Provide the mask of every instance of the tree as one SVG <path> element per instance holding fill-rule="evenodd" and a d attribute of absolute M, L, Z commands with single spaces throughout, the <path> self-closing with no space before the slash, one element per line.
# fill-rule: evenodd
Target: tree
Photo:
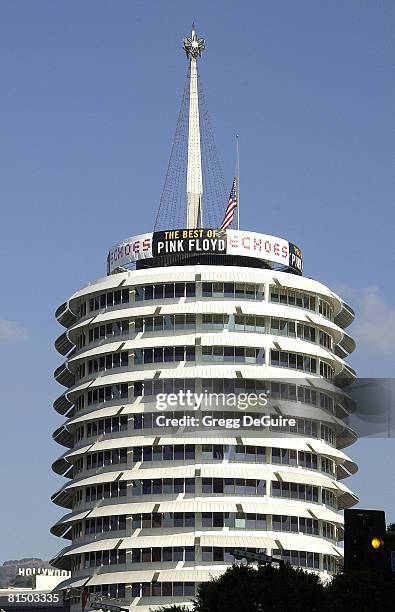
<path fill-rule="evenodd" d="M 30 588 L 34 587 L 35 579 L 34 581 L 35 576 L 23 576 L 17 575 L 13 581 L 12 586 L 16 587 L 25 588 Z"/>
<path fill-rule="evenodd" d="M 333 579 L 326 589 L 329 602 L 329 612 L 370 612 L 374 611 L 387 612 L 393 612 L 394 606 L 395 578 L 389 571 L 378 571 L 376 572 L 359 570 L 351 572 L 337 574 Z"/>
<path fill-rule="evenodd" d="M 256 568 L 248 567 L 231 567 L 221 576 L 211 581 L 199 585 L 197 597 L 195 604 L 194 612 L 228 612 L 237 610 L 237 612 L 300 612 L 327 612 L 328 608 L 325 590 L 317 575 L 287 566 L 282 569 L 277 569 L 270 566 Z"/>

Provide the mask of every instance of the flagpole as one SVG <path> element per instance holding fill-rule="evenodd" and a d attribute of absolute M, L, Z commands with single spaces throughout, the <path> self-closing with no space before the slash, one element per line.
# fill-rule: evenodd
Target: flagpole
<path fill-rule="evenodd" d="M 239 212 L 240 208 L 240 170 L 239 147 L 239 137 L 236 133 L 236 177 L 237 191 L 236 189 L 237 197 L 237 228 L 239 231 L 240 227 L 240 216 Z"/>

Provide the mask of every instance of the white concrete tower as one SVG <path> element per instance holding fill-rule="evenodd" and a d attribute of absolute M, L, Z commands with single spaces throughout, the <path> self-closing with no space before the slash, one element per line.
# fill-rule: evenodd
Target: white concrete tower
<path fill-rule="evenodd" d="M 355 409 L 346 387 L 356 376 L 345 360 L 356 346 L 346 331 L 355 315 L 345 301 L 321 282 L 303 277 L 302 252 L 291 242 L 274 236 L 239 230 L 197 229 L 202 192 L 199 153 L 199 125 L 190 118 L 195 140 L 188 150 L 188 227 L 130 237 L 109 249 L 106 275 L 77 290 L 56 312 L 57 321 L 66 328 L 54 344 L 66 361 L 55 371 L 55 379 L 66 388 L 53 406 L 66 420 L 54 433 L 54 439 L 66 448 L 52 469 L 67 479 L 52 498 L 66 512 L 52 528 L 51 532 L 67 541 L 52 563 L 58 568 L 72 570 L 72 578 L 63 585 L 70 589 L 72 612 L 79 612 L 85 596 L 119 599 L 136 612 L 146 612 L 165 604 L 191 602 L 199 582 L 221 574 L 232 562 L 231 548 L 246 548 L 280 557 L 295 566 L 330 577 L 342 559 L 343 511 L 358 500 L 343 481 L 358 469 L 344 451 L 357 437 L 342 419 Z M 192 65 L 204 45 L 193 35 L 184 44 Z M 188 403 L 186 393 L 198 394 Z"/>

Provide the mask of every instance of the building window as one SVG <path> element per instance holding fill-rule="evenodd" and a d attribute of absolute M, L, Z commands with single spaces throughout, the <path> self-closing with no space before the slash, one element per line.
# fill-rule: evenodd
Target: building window
<path fill-rule="evenodd" d="M 138 301 L 159 300 L 168 299 L 178 299 L 184 297 L 195 297 L 195 284 L 187 282 L 185 283 L 169 283 L 162 285 L 156 285 L 136 286 L 135 300 Z"/>
<path fill-rule="evenodd" d="M 122 289 L 99 294 L 95 296 L 89 300 L 89 308 L 91 312 L 92 312 L 127 303 L 129 303 L 129 289 Z"/>
<path fill-rule="evenodd" d="M 88 405 L 116 400 L 121 399 L 127 399 L 128 395 L 128 386 L 126 382 L 121 384 L 109 385 L 91 390 L 89 390 L 87 395 L 88 399 Z"/>
<path fill-rule="evenodd" d="M 284 351 L 270 350 L 270 362 L 272 366 L 292 369 L 304 371 L 311 373 L 317 373 L 317 359 L 308 355 L 304 355 L 293 353 L 289 353 Z"/>
<path fill-rule="evenodd" d="M 107 465 L 113 465 L 126 464 L 127 460 L 127 448 L 122 448 L 120 449 L 114 449 L 110 450 L 100 451 L 96 453 L 87 453 L 86 457 L 87 459 L 87 470 L 94 469 L 98 469 Z"/>
<path fill-rule="evenodd" d="M 195 583 L 191 582 L 145 582 L 138 583 L 131 583 L 132 598 L 149 597 L 166 597 L 175 596 L 180 597 L 180 596 L 189 598 L 195 596 Z"/>
<path fill-rule="evenodd" d="M 202 294 L 204 298 L 240 299 L 261 300 L 263 299 L 264 289 L 259 287 L 259 285 L 240 283 L 205 282 L 202 284 Z"/>
<path fill-rule="evenodd" d="M 320 565 L 319 553 L 315 553 L 307 551 L 284 550 L 280 553 L 282 558 L 285 562 L 298 567 L 306 567 L 312 569 L 319 569 Z"/>
<path fill-rule="evenodd" d="M 129 331 L 129 319 L 124 319 L 113 322 L 100 325 L 93 326 L 89 328 L 89 343 L 91 343 L 99 340 L 111 338 L 115 336 L 128 335 Z"/>
<path fill-rule="evenodd" d="M 333 309 L 329 303 L 327 301 L 320 298 L 319 301 L 319 313 L 326 318 L 330 320 L 333 320 Z"/>
<path fill-rule="evenodd" d="M 88 373 L 90 374 L 95 372 L 104 371 L 111 369 L 123 367 L 128 367 L 128 351 L 122 351 L 120 352 L 112 353 L 108 353 L 99 357 L 92 359 L 88 360 Z"/>
<path fill-rule="evenodd" d="M 195 492 L 195 482 L 194 478 L 178 478 L 174 479 L 168 478 L 169 479 L 135 480 L 132 481 L 132 496 L 150 495 L 154 495 L 177 494 L 181 493 L 190 494 Z"/>
<path fill-rule="evenodd" d="M 320 375 L 325 378 L 330 380 L 333 379 L 334 375 L 334 371 L 332 367 L 324 361 L 320 360 Z"/>
<path fill-rule="evenodd" d="M 202 478 L 202 493 L 233 495 L 262 496 L 266 494 L 266 480 L 245 479 L 243 478 L 238 479 L 230 478 Z"/>
<path fill-rule="evenodd" d="M 318 502 L 318 487 L 304 484 L 272 481 L 271 486 L 271 491 L 272 497 L 278 497 L 290 499 L 304 500 L 314 502 Z"/>
<path fill-rule="evenodd" d="M 176 461 L 195 460 L 195 445 L 163 445 L 161 446 L 137 446 L 133 448 L 133 462 L 161 461 Z"/>
<path fill-rule="evenodd" d="M 94 567 L 98 567 L 112 565 L 118 565 L 126 563 L 126 551 L 123 549 L 117 549 L 119 550 L 112 549 L 114 550 L 92 551 L 94 552 L 85 553 L 85 568 Z"/>
<path fill-rule="evenodd" d="M 291 289 L 281 287 L 281 288 L 272 286 L 270 289 L 270 301 L 276 303 L 297 307 L 314 311 L 316 310 L 316 297 L 310 294 Z"/>
<path fill-rule="evenodd" d="M 165 363 L 181 361 L 195 361 L 195 346 L 178 346 L 174 347 L 160 347 L 139 349 L 135 349 L 135 359 L 134 361 L 135 365 L 158 363 Z"/>
<path fill-rule="evenodd" d="M 120 416 L 118 417 L 110 417 L 105 419 L 101 419 L 87 423 L 87 437 L 96 437 L 105 433 L 110 433 L 114 432 L 127 431 L 128 420 L 127 416 Z"/>
<path fill-rule="evenodd" d="M 110 515 L 112 516 L 107 516 L 90 519 L 85 519 L 85 534 L 90 535 L 110 532 L 119 531 L 124 531 L 126 528 L 126 515 Z"/>
<path fill-rule="evenodd" d="M 85 501 L 88 502 L 109 498 L 113 498 L 122 497 L 126 496 L 127 491 L 126 482 L 116 482 L 110 483 L 101 484 L 94 486 L 89 486 L 85 488 Z"/>
<path fill-rule="evenodd" d="M 134 397 L 150 397 L 159 393 L 173 393 L 177 394 L 180 390 L 184 392 L 190 390 L 191 392 L 195 392 L 195 379 L 184 379 L 180 378 L 178 379 L 162 379 L 151 381 L 136 381 L 134 384 Z"/>
<path fill-rule="evenodd" d="M 170 332 L 182 330 L 194 330 L 196 326 L 196 316 L 192 314 L 182 314 L 180 315 L 171 315 L 137 318 L 135 320 L 135 333 Z"/>
<path fill-rule="evenodd" d="M 264 364 L 264 354 L 265 356 L 264 348 L 243 347 L 223 346 L 202 346 L 202 361 L 222 363 L 223 362 L 233 363 L 254 364 Z"/>

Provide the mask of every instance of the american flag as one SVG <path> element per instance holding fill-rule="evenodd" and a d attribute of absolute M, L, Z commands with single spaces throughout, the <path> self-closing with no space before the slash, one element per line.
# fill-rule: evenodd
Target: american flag
<path fill-rule="evenodd" d="M 227 207 L 225 213 L 223 221 L 221 227 L 224 230 L 231 226 L 233 222 L 234 216 L 234 212 L 238 205 L 237 200 L 237 193 L 236 178 L 234 178 L 231 190 Z"/>

